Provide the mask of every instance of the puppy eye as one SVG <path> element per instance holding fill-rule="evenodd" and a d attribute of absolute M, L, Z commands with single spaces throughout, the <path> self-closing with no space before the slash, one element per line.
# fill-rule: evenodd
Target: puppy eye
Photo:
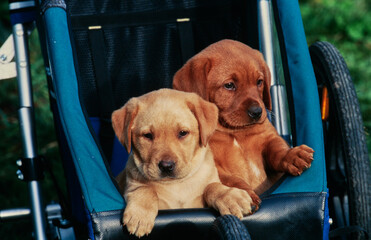
<path fill-rule="evenodd" d="M 178 138 L 183 138 L 189 134 L 189 132 L 187 131 L 183 131 L 183 130 L 178 133 Z"/>
<path fill-rule="evenodd" d="M 258 79 L 257 84 L 258 88 L 259 87 L 263 85 L 263 80 L 262 79 Z"/>
<path fill-rule="evenodd" d="M 142 135 L 144 136 L 144 137 L 150 140 L 153 140 L 153 134 L 151 133 L 146 133 Z"/>
<path fill-rule="evenodd" d="M 224 85 L 224 86 L 227 90 L 231 90 L 232 91 L 236 90 L 235 84 L 232 82 L 230 82 Z"/>

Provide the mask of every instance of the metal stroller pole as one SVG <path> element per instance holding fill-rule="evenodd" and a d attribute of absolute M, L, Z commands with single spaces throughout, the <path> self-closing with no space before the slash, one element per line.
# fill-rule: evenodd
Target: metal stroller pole
<path fill-rule="evenodd" d="M 260 46 L 263 54 L 271 73 L 271 90 L 272 106 L 274 115 L 273 120 L 273 124 L 276 128 L 277 132 L 287 141 L 290 142 L 290 139 L 287 119 L 285 86 L 277 78 L 275 70 L 275 62 L 273 42 L 272 29 L 273 29 L 271 13 L 271 0 L 258 0 L 258 13 Z"/>
<path fill-rule="evenodd" d="M 34 226 L 35 239 L 42 240 L 46 239 L 46 219 L 45 210 L 42 201 L 40 185 L 39 181 L 42 177 L 41 161 L 37 155 L 37 150 L 35 134 L 32 90 L 30 69 L 29 66 L 29 59 L 27 39 L 27 33 L 23 24 L 20 23 L 13 26 L 13 30 L 17 71 L 18 88 L 20 104 L 19 115 L 20 129 L 23 141 L 24 158 L 16 162 L 20 168 L 18 175 L 19 179 L 27 181 L 30 193 L 32 219 Z"/>

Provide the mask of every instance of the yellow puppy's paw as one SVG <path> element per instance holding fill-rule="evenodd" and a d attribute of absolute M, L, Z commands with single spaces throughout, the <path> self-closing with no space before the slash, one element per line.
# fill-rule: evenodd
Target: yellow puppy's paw
<path fill-rule="evenodd" d="M 123 218 L 123 225 L 126 226 L 130 234 L 133 234 L 139 238 L 145 235 L 149 235 L 152 230 L 154 226 L 155 220 L 157 213 L 156 211 L 153 212 L 146 210 L 138 208 L 128 208 L 128 206 L 125 210 Z"/>
<path fill-rule="evenodd" d="M 231 214 L 241 219 L 245 216 L 249 215 L 253 213 L 252 209 L 252 205 L 254 205 L 252 199 L 246 191 L 244 190 L 239 189 L 235 188 L 229 188 L 224 194 L 218 197 L 215 201 L 215 205 L 221 215 L 224 215 Z"/>

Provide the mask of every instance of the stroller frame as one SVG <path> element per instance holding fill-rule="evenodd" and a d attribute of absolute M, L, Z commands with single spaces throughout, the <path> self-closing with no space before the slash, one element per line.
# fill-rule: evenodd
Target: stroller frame
<path fill-rule="evenodd" d="M 20 131 L 22 138 L 24 157 L 16 162 L 19 167 L 18 178 L 28 183 L 31 209 L 13 209 L 0 211 L 0 219 L 4 220 L 22 217 L 31 216 L 34 228 L 35 239 L 42 240 L 47 239 L 47 232 L 51 224 L 47 224 L 50 215 L 57 213 L 59 221 L 64 221 L 60 214 L 62 210 L 59 205 L 44 207 L 40 186 L 40 182 L 43 177 L 43 159 L 38 155 L 37 150 L 35 134 L 34 117 L 31 81 L 30 66 L 28 53 L 27 34 L 30 24 L 34 22 L 27 19 L 26 21 L 13 24 L 13 31 L 16 60 L 20 107 L 19 111 Z M 271 0 L 258 0 L 258 20 L 260 28 L 260 42 L 261 50 L 270 69 L 272 74 L 272 81 L 271 92 L 273 107 L 275 118 L 274 124 L 279 134 L 290 142 L 291 142 L 290 132 L 287 118 L 288 114 L 286 109 L 287 101 L 284 84 L 278 78 L 274 69 L 275 64 L 273 35 Z M 66 7 L 59 1 L 49 1 L 49 5 L 42 10 L 44 14 L 54 14 L 56 9 L 59 15 L 62 9 Z M 64 230 L 59 229 L 59 239 L 74 239 L 69 230 L 61 234 Z M 19 2 L 18 6 L 13 5 L 13 10 L 28 9 L 29 5 Z M 281 193 L 281 187 L 275 190 L 277 194 Z M 324 239 L 328 233 L 328 229 L 323 232 Z M 114 200 L 116 205 L 122 204 L 122 201 L 118 201 Z M 320 151 L 319 154 L 321 158 L 325 154 Z M 40 2 L 35 2 L 34 7 L 38 6 Z M 300 187 L 293 188 L 300 192 Z M 329 221 L 328 217 L 325 216 L 325 221 Z"/>
<path fill-rule="evenodd" d="M 22 169 L 18 173 L 18 178 L 27 181 L 30 194 L 31 210 L 34 227 L 34 231 L 37 239 L 46 239 L 46 230 L 45 211 L 42 199 L 41 191 L 39 182 L 42 178 L 41 161 L 38 156 L 35 136 L 34 115 L 34 108 L 32 94 L 32 89 L 27 40 L 26 29 L 22 23 L 14 24 L 13 30 L 15 47 L 17 71 L 17 76 L 19 89 L 20 103 L 19 115 L 20 125 L 20 129 L 23 141 L 24 158 L 17 161 L 17 165 Z"/>
<path fill-rule="evenodd" d="M 63 222 L 61 205 L 57 204 L 53 204 L 44 205 L 41 187 L 41 182 L 44 177 L 43 157 L 39 155 L 37 149 L 36 130 L 34 122 L 35 117 L 34 112 L 34 106 L 30 65 L 28 41 L 28 36 L 34 29 L 35 23 L 34 12 L 37 2 L 21 2 L 13 2 L 9 4 L 10 11 L 23 11 L 21 14 L 17 13 L 15 19 L 12 19 L 13 29 L 13 45 L 9 45 L 14 48 L 17 77 L 18 92 L 19 98 L 19 108 L 18 112 L 20 132 L 22 141 L 23 157 L 16 161 L 18 168 L 17 175 L 19 180 L 27 182 L 29 191 L 30 208 L 19 208 L 0 210 L 0 220 L 3 221 L 26 218 L 31 218 L 33 225 L 33 230 L 35 239 L 40 240 L 48 240 L 47 233 L 51 231 L 52 221 L 57 219 L 59 223 Z M 57 236 L 61 239 L 65 239 L 66 235 L 70 239 L 75 239 L 71 233 L 67 223 L 60 225 L 58 230 L 55 226 L 55 233 L 48 234 L 51 236 Z"/>

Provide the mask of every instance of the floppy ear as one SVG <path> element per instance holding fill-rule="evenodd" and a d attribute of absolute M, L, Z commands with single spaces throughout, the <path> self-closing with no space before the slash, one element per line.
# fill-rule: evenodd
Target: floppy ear
<path fill-rule="evenodd" d="M 132 98 L 121 108 L 117 110 L 112 113 L 112 123 L 114 131 L 119 140 L 123 146 L 125 146 L 126 150 L 130 153 L 131 147 L 131 131 L 134 121 L 135 118 L 138 112 L 139 107 L 138 105 L 138 101 L 136 98 Z"/>
<path fill-rule="evenodd" d="M 202 146 L 206 146 L 210 138 L 214 132 L 217 126 L 218 118 L 218 109 L 215 104 L 209 102 L 204 100 L 200 97 L 196 95 L 192 96 L 187 103 L 187 104 L 189 108 L 195 116 L 198 122 L 199 128 L 200 138 L 200 142 Z"/>
<path fill-rule="evenodd" d="M 177 90 L 188 92 L 195 92 L 203 98 L 208 100 L 207 89 L 207 76 L 209 72 L 211 67 L 211 63 L 210 59 L 204 57 L 200 57 L 196 56 L 187 61 L 185 65 L 175 73 L 173 80 L 173 88 Z"/>
<path fill-rule="evenodd" d="M 269 68 L 265 63 L 264 65 L 264 84 L 263 97 L 263 101 L 267 109 L 272 110 L 272 106 L 270 90 L 271 84 L 271 76 Z"/>

